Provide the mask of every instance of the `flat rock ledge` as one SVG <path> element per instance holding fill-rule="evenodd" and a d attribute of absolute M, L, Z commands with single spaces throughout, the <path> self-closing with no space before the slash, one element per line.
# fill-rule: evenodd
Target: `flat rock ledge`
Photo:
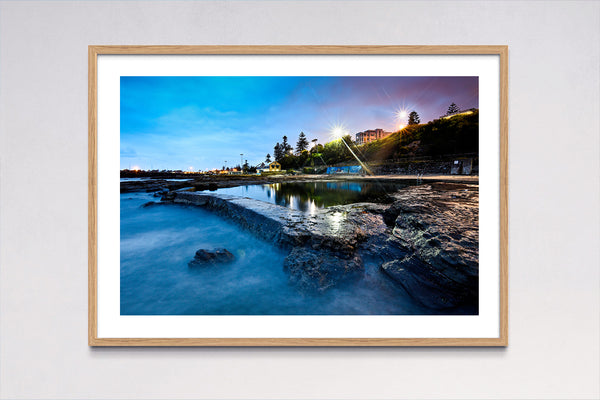
<path fill-rule="evenodd" d="M 382 272 L 402 287 L 415 299 L 426 306 L 437 309 L 450 308 L 465 304 L 476 305 L 478 288 L 478 184 L 433 183 L 404 188 L 394 195 L 396 201 L 391 205 L 365 203 L 328 207 L 311 214 L 244 197 L 204 192 L 174 192 L 171 202 L 194 205 L 209 209 L 231 220 L 262 238 L 290 251 L 283 265 L 290 276 L 290 281 L 303 290 L 323 291 L 345 280 L 360 278 L 364 273 L 363 259 L 367 257 L 379 263 Z"/>
<path fill-rule="evenodd" d="M 380 230 L 384 225 L 381 216 L 377 213 L 364 212 L 366 208 L 377 209 L 382 207 L 369 203 L 330 207 L 311 215 L 303 212 L 249 198 L 213 193 L 191 192 L 176 192 L 173 202 L 201 206 L 228 218 L 258 236 L 290 251 L 284 262 L 284 268 L 290 273 L 290 281 L 305 290 L 323 291 L 342 281 L 362 276 L 364 269 L 362 258 L 357 252 L 359 244 L 367 238 L 370 231 Z"/>

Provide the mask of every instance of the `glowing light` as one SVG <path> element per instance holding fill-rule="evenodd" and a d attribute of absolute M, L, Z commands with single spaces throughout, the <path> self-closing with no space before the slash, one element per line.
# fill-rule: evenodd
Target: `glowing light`
<path fill-rule="evenodd" d="M 395 113 L 396 119 L 399 121 L 405 121 L 408 117 L 408 111 L 404 109 L 397 109 Z"/>
<path fill-rule="evenodd" d="M 135 166 L 131 169 L 134 171 L 139 171 L 142 169 L 138 166 Z"/>
<path fill-rule="evenodd" d="M 398 127 L 398 129 L 399 131 L 404 129 L 404 128 L 407 126 L 403 124 L 399 124 Z"/>
<path fill-rule="evenodd" d="M 311 200 L 311 202 L 309 204 L 309 213 L 311 216 L 316 214 L 317 211 L 317 207 L 314 201 L 315 200 Z"/>
<path fill-rule="evenodd" d="M 337 123 L 339 124 L 332 125 L 330 128 L 330 134 L 334 139 L 338 139 L 348 134 L 348 131 L 344 125 Z"/>

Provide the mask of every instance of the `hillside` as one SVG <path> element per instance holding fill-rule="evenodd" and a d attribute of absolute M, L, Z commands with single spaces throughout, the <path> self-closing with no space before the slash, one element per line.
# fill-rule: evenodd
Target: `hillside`
<path fill-rule="evenodd" d="M 478 153 L 478 135 L 479 131 L 478 120 L 478 110 L 471 114 L 459 115 L 445 119 L 437 119 L 426 124 L 410 125 L 400 131 L 394 133 L 386 138 L 358 146 L 357 149 L 365 160 L 372 161 L 399 159 L 415 156 L 430 156 L 436 158 L 442 158 L 447 155 L 455 154 Z"/>

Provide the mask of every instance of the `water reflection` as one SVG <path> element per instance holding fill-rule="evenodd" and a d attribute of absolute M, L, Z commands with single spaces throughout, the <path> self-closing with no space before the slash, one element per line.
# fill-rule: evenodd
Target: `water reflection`
<path fill-rule="evenodd" d="M 406 184 L 384 184 L 368 182 L 336 181 L 328 182 L 288 182 L 263 185 L 248 185 L 240 187 L 217 189 L 217 193 L 231 194 L 255 199 L 268 202 L 293 209 L 313 214 L 319 209 L 331 206 L 364 202 L 388 203 L 394 200 L 388 195 L 408 185 Z"/>
<path fill-rule="evenodd" d="M 331 233 L 338 233 L 341 227 L 341 224 L 345 216 L 346 215 L 342 212 L 335 212 L 326 216 L 326 221 Z"/>

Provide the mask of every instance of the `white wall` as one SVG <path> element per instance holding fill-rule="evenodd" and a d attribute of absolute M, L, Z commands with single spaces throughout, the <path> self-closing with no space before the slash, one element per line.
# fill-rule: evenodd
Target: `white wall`
<path fill-rule="evenodd" d="M 503 2 L 434 1 L 430 2 L 274 2 L 194 2 L 124 1 L 91 2 L 14 1 L 0 4 L 0 395 L 4 398 L 360 398 L 599 398 L 599 258 L 600 227 L 599 136 L 600 82 L 599 77 L 600 5 L 599 1 Z M 510 346 L 505 349 L 466 348 L 296 349 L 113 348 L 91 349 L 87 345 L 87 44 L 509 44 L 510 54 Z"/>

